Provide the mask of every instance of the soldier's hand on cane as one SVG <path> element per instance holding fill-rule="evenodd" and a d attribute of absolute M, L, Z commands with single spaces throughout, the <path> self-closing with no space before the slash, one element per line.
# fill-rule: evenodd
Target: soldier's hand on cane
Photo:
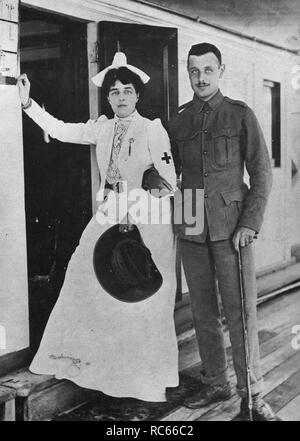
<path fill-rule="evenodd" d="M 30 86 L 31 88 L 30 82 L 26 74 L 23 74 L 19 76 L 17 80 L 17 83 L 19 90 L 20 99 L 23 106 L 24 106 L 28 105 L 30 98 Z"/>
<path fill-rule="evenodd" d="M 232 239 L 234 247 L 237 252 L 239 251 L 239 247 L 243 247 L 248 246 L 251 242 L 252 244 L 253 240 L 257 238 L 257 234 L 256 231 L 246 227 L 238 227 L 234 234 L 233 239 Z"/>

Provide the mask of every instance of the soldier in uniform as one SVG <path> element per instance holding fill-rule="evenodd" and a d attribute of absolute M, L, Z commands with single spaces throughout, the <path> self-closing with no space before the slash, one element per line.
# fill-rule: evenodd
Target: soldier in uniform
<path fill-rule="evenodd" d="M 192 101 L 181 107 L 176 115 L 169 121 L 169 131 L 177 175 L 181 180 L 181 191 L 189 189 L 196 193 L 196 189 L 204 189 L 204 228 L 201 234 L 193 234 L 184 222 L 175 226 L 178 234 L 183 265 L 190 294 L 195 328 L 202 363 L 201 374 L 203 388 L 184 403 L 187 407 L 198 408 L 214 402 L 229 399 L 232 394 L 229 382 L 221 315 L 217 298 L 217 285 L 220 293 L 225 317 L 228 325 L 234 366 L 237 379 L 237 391 L 241 398 L 241 416 L 246 419 L 248 414 L 245 350 L 241 309 L 238 253 L 240 249 L 243 264 L 245 297 L 248 332 L 248 343 L 254 420 L 278 420 L 269 405 L 262 399 L 262 375 L 260 367 L 256 306 L 257 297 L 253 253 L 253 240 L 260 230 L 272 182 L 272 175 L 269 156 L 261 129 L 253 112 L 245 103 L 223 96 L 219 88 L 219 82 L 225 70 L 220 51 L 213 44 L 201 43 L 191 47 L 188 56 L 188 72 L 194 95 Z M 243 182 L 244 165 L 250 177 L 250 188 Z M 193 210 L 196 201 L 193 197 Z"/>

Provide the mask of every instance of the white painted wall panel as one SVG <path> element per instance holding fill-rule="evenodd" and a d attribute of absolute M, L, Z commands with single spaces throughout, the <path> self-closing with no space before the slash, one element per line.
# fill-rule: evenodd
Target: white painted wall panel
<path fill-rule="evenodd" d="M 23 156 L 22 127 L 21 110 L 16 86 L 0 86 L 0 210 L 0 322 L 1 330 L 5 329 L 6 342 L 0 345 L 0 355 L 23 349 L 29 345 L 28 325 L 28 296 L 26 240 L 24 196 L 24 179 Z"/>
<path fill-rule="evenodd" d="M 288 52 L 270 47 L 205 25 L 164 11 L 158 11 L 153 7 L 139 4 L 128 0 L 111 0 L 110 2 L 98 0 L 67 0 L 63 2 L 56 0 L 22 0 L 23 4 L 35 6 L 43 9 L 55 11 L 89 21 L 110 20 L 161 26 L 178 27 L 179 73 L 179 104 L 183 104 L 193 98 L 186 70 L 186 56 L 191 45 L 203 41 L 208 41 L 216 45 L 221 49 L 227 69 L 222 83 L 222 92 L 232 98 L 244 100 L 252 107 L 263 126 L 264 109 L 263 96 L 263 79 L 281 82 L 282 88 L 282 165 L 280 169 L 274 169 L 274 184 L 263 228 L 256 246 L 257 268 L 261 269 L 273 264 L 289 260 L 291 244 L 300 243 L 299 219 L 300 215 L 300 183 L 294 179 L 292 187 L 291 178 L 290 148 L 299 153 L 299 137 L 292 135 L 300 124 L 300 99 L 290 108 L 290 95 L 292 91 L 287 83 L 286 72 L 291 70 L 296 58 Z M 254 35 L 248 27 L 248 34 Z M 225 19 L 224 26 L 228 27 Z"/>

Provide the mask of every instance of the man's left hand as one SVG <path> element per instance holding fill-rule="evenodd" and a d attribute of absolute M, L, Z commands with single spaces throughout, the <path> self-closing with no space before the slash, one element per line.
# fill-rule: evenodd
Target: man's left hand
<path fill-rule="evenodd" d="M 148 191 L 153 195 L 151 196 L 160 197 L 158 198 L 165 196 L 169 194 L 173 191 L 172 187 L 158 172 L 155 167 L 150 168 L 144 172 L 142 184 L 142 188 L 147 191 Z"/>
<path fill-rule="evenodd" d="M 256 238 L 256 231 L 246 227 L 238 227 L 234 235 L 232 240 L 233 240 L 234 247 L 236 251 L 239 251 L 239 246 L 243 247 L 247 246 L 251 243 L 253 242 L 254 238 Z"/>

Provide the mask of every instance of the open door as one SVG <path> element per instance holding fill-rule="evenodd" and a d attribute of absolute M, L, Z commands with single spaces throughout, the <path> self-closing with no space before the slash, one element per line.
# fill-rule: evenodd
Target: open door
<path fill-rule="evenodd" d="M 110 22 L 100 22 L 98 25 L 98 66 L 100 70 L 110 65 L 116 51 L 121 51 L 125 53 L 129 64 L 135 65 L 146 72 L 151 78 L 138 105 L 138 110 L 142 115 L 151 119 L 160 118 L 164 124 L 167 122 L 171 112 L 176 110 L 178 103 L 177 43 L 177 29 L 173 28 L 167 28 Z M 111 111 L 105 97 L 101 97 L 101 107 L 97 110 L 111 117 Z"/>
<path fill-rule="evenodd" d="M 136 66 L 144 71 L 150 76 L 150 80 L 138 103 L 137 107 L 141 115 L 151 119 L 160 118 L 165 126 L 171 114 L 175 112 L 178 106 L 178 61 L 177 38 L 177 29 L 143 25 L 129 24 L 113 22 L 101 22 L 97 24 L 92 23 L 88 24 L 89 66 L 89 73 L 90 77 L 111 64 L 115 53 L 119 51 L 126 53 L 128 63 Z M 101 89 L 96 91 L 94 87 L 90 85 L 90 109 L 92 119 L 100 114 L 105 114 L 109 117 L 114 116 L 105 96 L 101 96 Z M 95 153 L 92 152 L 92 180 L 93 196 L 99 187 L 99 174 L 95 165 L 96 161 Z M 177 289 L 177 300 L 181 301 L 181 289 Z"/>
<path fill-rule="evenodd" d="M 30 341 L 32 349 L 37 347 L 50 313 L 56 301 L 63 282 L 68 262 L 78 243 L 82 233 L 91 216 L 90 163 L 89 147 L 62 143 L 51 138 L 24 114 L 23 127 L 25 191 L 29 301 Z M 87 121 L 89 116 L 88 89 L 88 70 L 86 40 L 86 24 L 53 14 L 39 11 L 33 8 L 22 7 L 20 25 L 20 49 L 21 71 L 27 73 L 31 83 L 31 96 L 57 118 L 69 122 Z"/>
<path fill-rule="evenodd" d="M 128 63 L 136 66 L 144 71 L 150 76 L 150 80 L 137 106 L 139 112 L 144 116 L 150 119 L 160 118 L 164 126 L 170 117 L 178 108 L 178 62 L 177 29 L 142 25 L 108 22 L 88 23 L 89 78 L 93 77 L 98 72 L 111 64 L 115 53 L 120 50 L 126 54 Z M 96 88 L 90 81 L 90 117 L 95 118 L 100 114 L 105 114 L 109 117 L 113 116 L 105 96 L 101 96 L 101 89 Z M 99 174 L 96 164 L 96 156 L 93 150 L 91 156 L 92 185 L 93 201 L 99 186 Z M 176 310 L 186 301 L 182 298 L 182 287 L 178 285 Z M 182 314 L 177 314 L 180 319 L 175 321 L 179 332 L 182 327 L 180 322 Z M 178 262 L 179 268 L 177 272 L 181 274 L 181 266 Z M 95 204 L 92 209 L 96 210 Z"/>
<path fill-rule="evenodd" d="M 89 23 L 87 27 L 88 43 L 89 75 L 90 79 L 100 71 L 112 63 L 115 52 L 122 51 L 126 54 L 128 63 L 135 65 L 146 72 L 150 76 L 150 80 L 138 104 L 137 108 L 142 115 L 151 119 L 160 118 L 165 125 L 171 113 L 177 110 L 178 104 L 178 61 L 177 38 L 177 29 L 151 26 L 102 21 L 98 23 Z M 90 96 L 90 118 L 96 118 L 103 113 L 112 118 L 112 113 L 105 96 L 101 96 L 101 90 L 89 80 Z M 95 151 L 91 149 L 91 169 L 93 212 L 97 209 L 95 201 L 95 197 L 99 187 L 99 175 Z"/>

